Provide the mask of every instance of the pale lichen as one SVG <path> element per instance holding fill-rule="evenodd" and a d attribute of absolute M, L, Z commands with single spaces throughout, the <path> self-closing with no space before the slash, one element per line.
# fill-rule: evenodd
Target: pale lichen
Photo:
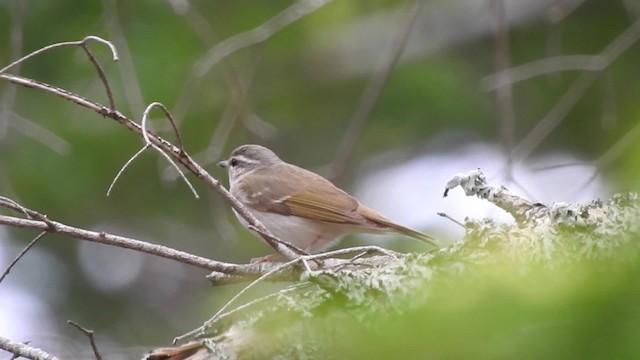
<path fill-rule="evenodd" d="M 474 170 L 466 175 L 459 175 L 447 185 L 448 191 L 458 185 L 463 186 L 468 195 L 481 197 L 508 211 L 516 220 L 516 224 L 500 224 L 490 219 L 466 220 L 465 225 L 467 233 L 463 239 L 433 253 L 408 254 L 398 258 L 389 256 L 377 266 L 335 268 L 307 271 L 300 277 L 304 284 L 293 291 L 284 292 L 247 311 L 230 323 L 210 329 L 211 337 L 230 359 L 238 357 L 320 359 L 341 354 L 335 347 L 346 334 L 344 323 L 357 323 L 361 326 L 380 326 L 384 321 L 417 308 L 426 307 L 439 286 L 458 286 L 472 282 L 479 275 L 476 270 L 499 261 L 508 261 L 516 265 L 514 273 L 526 274 L 530 269 L 540 267 L 552 269 L 561 265 L 586 260 L 610 260 L 621 263 L 637 258 L 640 247 L 639 234 L 640 205 L 637 194 L 631 193 L 614 195 L 607 201 L 596 200 L 585 204 L 569 204 L 559 203 L 546 205 L 529 201 L 509 192 L 505 187 L 489 187 L 480 170 Z M 218 358 L 211 351 L 210 358 Z M 454 279 L 465 279 L 461 283 Z"/>

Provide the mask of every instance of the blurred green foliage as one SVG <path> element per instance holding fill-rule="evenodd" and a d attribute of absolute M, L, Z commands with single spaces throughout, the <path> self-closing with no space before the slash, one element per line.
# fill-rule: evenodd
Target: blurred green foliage
<path fill-rule="evenodd" d="M 521 264 L 502 262 L 481 268 L 470 279 L 444 280 L 445 284 L 430 290 L 434 298 L 423 307 L 407 311 L 396 318 L 390 317 L 369 327 L 352 329 L 356 340 L 345 345 L 359 358 L 450 359 L 567 359 L 572 358 L 595 359 L 611 358 L 632 359 L 637 356 L 640 315 L 636 305 L 640 290 L 636 280 L 639 273 L 637 262 L 632 266 L 620 267 L 613 261 L 588 261 L 548 269 L 535 266 L 523 276 Z"/>

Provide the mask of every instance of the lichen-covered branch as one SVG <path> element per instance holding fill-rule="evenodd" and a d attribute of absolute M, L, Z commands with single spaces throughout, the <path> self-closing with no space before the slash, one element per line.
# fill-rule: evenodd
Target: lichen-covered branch
<path fill-rule="evenodd" d="M 583 295 L 572 290 L 598 280 L 596 274 L 612 272 L 633 263 L 640 253 L 640 230 L 637 223 L 640 218 L 640 203 L 637 194 L 618 194 L 605 201 L 595 201 L 585 204 L 537 204 L 517 196 L 504 188 L 487 185 L 481 172 L 475 170 L 446 185 L 449 190 L 458 185 L 462 186 L 468 195 L 481 197 L 509 211 L 519 220 L 515 225 L 499 224 L 490 219 L 466 220 L 467 233 L 464 239 L 434 253 L 405 255 L 373 266 L 307 270 L 295 286 L 240 307 L 215 323 L 198 340 L 179 347 L 159 349 L 148 359 L 160 359 L 170 351 L 179 354 L 187 354 L 187 359 L 288 358 L 348 358 L 354 355 L 388 359 L 379 353 L 367 353 L 367 347 L 376 348 L 375 341 L 367 340 L 367 336 L 393 337 L 393 331 L 385 327 L 402 320 L 412 322 L 410 333 L 437 334 L 442 323 L 421 322 L 409 314 L 428 314 L 429 319 L 455 317 L 469 306 L 476 307 L 488 298 L 488 306 L 499 307 L 504 298 L 487 292 L 493 286 L 504 286 L 515 291 L 536 293 L 537 287 L 559 282 L 552 298 L 582 299 Z M 420 347 L 427 343 L 440 344 L 427 337 L 418 337 L 410 343 Z M 448 315 L 440 314 L 450 306 L 458 306 L 458 302 L 468 304 Z M 532 311 L 523 311 L 517 316 L 528 316 Z M 551 313 L 548 321 L 553 322 L 555 314 Z M 402 346 L 387 345 L 395 350 Z"/>

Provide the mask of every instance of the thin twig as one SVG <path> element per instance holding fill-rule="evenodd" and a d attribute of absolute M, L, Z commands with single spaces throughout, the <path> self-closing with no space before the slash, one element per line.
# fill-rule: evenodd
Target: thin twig
<path fill-rule="evenodd" d="M 299 255 L 309 255 L 308 253 L 296 246 L 292 244 L 279 239 L 267 232 L 265 232 L 253 225 L 247 225 L 248 230 L 254 231 L 260 234 L 263 239 L 270 245 L 274 248 L 274 243 L 277 243 L 290 249 Z"/>
<path fill-rule="evenodd" d="M 597 55 L 593 56 L 589 55 L 567 55 L 563 56 L 550 57 L 534 61 L 507 69 L 501 69 L 487 76 L 480 81 L 480 87 L 486 91 L 492 91 L 508 85 L 512 85 L 532 78 L 557 72 L 576 71 L 602 71 L 602 59 Z"/>
<path fill-rule="evenodd" d="M 239 50 L 264 42 L 280 31 L 288 26 L 332 1 L 333 0 L 300 0 L 257 27 L 253 29 L 233 36 L 219 43 L 208 51 L 200 60 L 195 63 L 184 87 L 185 90 L 178 101 L 174 112 L 178 118 L 182 118 L 184 114 L 194 96 L 200 89 L 205 74 L 209 72 L 217 63 Z"/>
<path fill-rule="evenodd" d="M 138 79 L 131 53 L 127 44 L 126 38 L 123 32 L 118 16 L 117 2 L 113 0 L 102 0 L 104 11 L 104 21 L 106 30 L 110 35 L 121 51 L 122 59 L 119 71 L 125 94 L 125 98 L 128 103 L 131 112 L 136 113 L 142 112 L 145 103 L 143 95 L 139 85 Z"/>
<path fill-rule="evenodd" d="M 187 333 L 174 338 L 172 344 L 174 345 L 187 339 L 195 338 L 202 334 L 214 324 L 222 313 L 233 303 L 240 297 L 256 285 L 262 282 L 267 278 L 276 273 L 299 262 L 303 258 L 300 257 L 285 263 L 283 263 L 262 275 L 250 283 L 237 293 L 224 305 L 208 320 L 201 326 Z"/>
<path fill-rule="evenodd" d="M 127 167 L 148 148 L 152 145 L 148 144 L 144 146 L 127 161 L 120 169 L 110 184 L 106 194 L 107 197 L 110 196 L 112 190 L 114 186 L 124 172 Z"/>
<path fill-rule="evenodd" d="M 561 22 L 563 20 L 578 8 L 585 0 L 562 0 L 557 3 L 547 10 L 547 16 L 550 22 L 555 23 Z"/>
<path fill-rule="evenodd" d="M 58 360 L 58 358 L 38 348 L 33 347 L 23 343 L 15 342 L 1 336 L 0 337 L 0 348 L 15 355 L 29 359 L 36 360 Z"/>
<path fill-rule="evenodd" d="M 90 61 L 93 65 L 105 89 L 109 103 L 111 109 L 116 109 L 114 100 L 111 88 L 104 72 L 101 66 L 93 55 L 92 53 L 86 45 L 86 43 L 82 43 L 80 46 L 84 51 Z"/>
<path fill-rule="evenodd" d="M 337 250 L 319 254 L 305 255 L 284 263 L 279 264 L 265 272 L 259 277 L 250 283 L 234 296 L 219 310 L 208 320 L 202 326 L 182 335 L 177 337 L 173 340 L 173 344 L 198 336 L 203 333 L 217 322 L 226 309 L 240 297 L 256 285 L 264 281 L 268 278 L 288 268 L 293 267 L 296 263 L 300 262 L 304 263 L 307 269 L 311 269 L 308 261 L 320 260 L 342 255 L 356 253 L 357 258 L 362 257 L 361 253 L 368 254 L 378 252 L 397 260 L 399 255 L 392 251 L 375 246 L 363 246 Z M 355 259 L 348 259 L 346 264 L 344 260 L 333 266 L 334 267 L 345 265 L 352 265 Z"/>
<path fill-rule="evenodd" d="M 447 219 L 448 219 L 461 227 L 466 229 L 463 223 L 453 218 L 447 214 L 443 212 L 438 212 L 437 215 L 438 215 Z"/>
<path fill-rule="evenodd" d="M 94 337 L 94 331 L 85 328 L 75 322 L 71 320 L 68 320 L 67 323 L 75 327 L 83 333 L 88 337 L 96 360 L 102 360 L 102 358 L 97 348 Z"/>
<path fill-rule="evenodd" d="M 118 55 L 116 50 L 112 43 L 96 36 L 88 36 L 79 41 L 64 42 L 53 44 L 37 50 L 27 55 L 22 57 L 1 69 L 0 70 L 0 74 L 1 74 L 12 68 L 16 67 L 25 61 L 46 51 L 61 47 L 74 46 L 79 46 L 83 49 L 94 66 L 104 85 L 112 108 L 114 108 L 113 99 L 109 85 L 102 69 L 87 47 L 87 43 L 90 41 L 94 41 L 99 42 L 109 47 L 112 53 L 113 62 L 118 60 Z M 36 125 L 28 126 L 24 124 L 20 128 L 18 124 L 13 124 L 13 127 L 31 130 L 31 135 L 33 136 L 35 128 L 35 133 L 43 135 L 47 135 L 48 131 L 43 129 Z M 8 111 L 8 105 L 7 100 L 5 100 L 0 111 L 0 118 L 4 116 L 2 113 Z M 39 141 L 46 143 L 43 139 Z M 51 136 L 48 137 L 50 140 Z"/>
<path fill-rule="evenodd" d="M 284 289 L 268 295 L 255 299 L 244 304 L 238 306 L 232 309 L 227 312 L 223 313 L 218 316 L 216 321 L 211 324 L 212 326 L 226 318 L 233 315 L 246 310 L 251 307 L 269 300 L 277 296 L 280 296 L 293 291 L 298 290 L 302 288 L 310 286 L 310 284 L 304 283 L 298 283 L 290 286 Z"/>
<path fill-rule="evenodd" d="M 20 228 L 35 229 L 47 232 L 53 232 L 71 237 L 128 249 L 176 261 L 211 271 L 216 271 L 224 273 L 243 275 L 255 275 L 255 267 L 226 263 L 201 257 L 167 247 L 107 233 L 87 230 L 70 226 L 49 220 L 49 224 L 43 221 L 24 219 L 10 216 L 0 215 L 0 224 Z"/>
<path fill-rule="evenodd" d="M 2 206 L 17 212 L 19 212 L 27 216 L 28 219 L 33 220 L 38 220 L 46 224 L 49 228 L 50 233 L 55 231 L 55 225 L 52 221 L 47 218 L 47 216 L 36 211 L 27 208 L 21 205 L 15 201 L 11 199 L 4 197 L 0 197 L 0 206 Z"/>
<path fill-rule="evenodd" d="M 0 277 L 0 283 L 3 283 L 2 282 L 12 269 L 23 256 L 42 238 L 46 235 L 49 234 L 45 231 L 43 232 L 42 232 L 31 241 L 14 259 L 7 267 L 3 273 Z"/>
<path fill-rule="evenodd" d="M 62 155 L 67 154 L 71 147 L 68 141 L 65 140 L 53 132 L 33 121 L 26 118 L 3 106 L 0 110 L 0 119 L 4 117 L 11 120 L 8 125 L 22 134 L 39 142 L 48 147 L 55 152 Z M 13 88 L 11 87 L 6 87 L 6 89 Z"/>
<path fill-rule="evenodd" d="M 24 39 L 24 22 L 26 11 L 27 2 L 21 1 L 14 2 L 11 10 L 12 14 L 9 16 L 11 20 L 10 35 L 10 58 L 17 58 L 23 53 Z M 10 110 L 13 106 L 15 101 L 17 88 L 13 87 L 5 87 L 2 92 L 0 103 L 0 139 L 5 135 L 6 130 L 10 124 L 9 119 Z M 19 73 L 19 67 L 15 70 Z"/>
<path fill-rule="evenodd" d="M 39 49 L 11 63 L 0 70 L 0 74 L 4 73 L 9 69 L 35 56 L 47 51 L 57 48 L 61 47 L 74 46 L 82 46 L 89 41 L 94 41 L 99 42 L 109 47 L 112 53 L 113 61 L 118 61 L 119 57 L 114 45 L 110 42 L 99 37 L 95 36 L 88 36 L 83 39 L 79 41 L 75 41 L 63 42 L 52 44 Z"/>
<path fill-rule="evenodd" d="M 152 147 L 165 157 L 170 164 L 174 167 L 193 194 L 197 200 L 199 196 L 195 189 L 180 168 L 163 149 L 151 142 L 149 138 L 149 133 L 146 126 L 150 111 L 154 108 L 160 108 L 165 114 L 173 128 L 178 141 L 180 156 L 185 156 L 186 154 L 183 145 L 181 136 L 171 115 L 167 108 L 162 104 L 158 102 L 154 102 L 147 106 L 143 114 L 141 128 L 142 126 L 142 134 L 145 144 L 141 151 L 143 151 L 150 146 Z M 136 157 L 140 151 L 135 155 Z"/>
<path fill-rule="evenodd" d="M 341 259 L 335 257 L 356 253 L 367 252 L 368 254 L 379 253 L 383 255 L 378 257 L 371 257 L 354 264 L 358 266 L 375 266 L 386 262 L 390 258 L 397 259 L 403 256 L 401 253 L 394 252 L 390 250 L 375 246 L 361 246 L 335 250 L 329 252 L 311 255 L 306 256 L 306 259 L 315 261 L 322 260 L 322 266 L 327 269 L 339 267 L 345 264 L 352 265 L 352 259 Z M 282 263 L 268 262 L 262 263 L 253 263 L 248 265 L 243 274 L 231 274 L 215 271 L 208 275 L 207 278 L 213 286 L 239 283 L 254 279 L 270 271 Z M 271 277 L 269 281 L 294 281 L 299 279 L 299 273 L 290 269 L 283 269 Z M 318 269 L 321 266 L 317 265 Z"/>
<path fill-rule="evenodd" d="M 541 167 L 534 169 L 534 171 L 542 171 L 575 166 L 592 166 L 596 168 L 596 171 L 583 186 L 583 187 L 587 185 L 596 178 L 598 171 L 602 171 L 606 167 L 612 162 L 621 156 L 625 150 L 626 150 L 631 146 L 637 143 L 638 138 L 640 138 L 640 124 L 638 124 L 630 130 L 625 132 L 625 133 L 618 141 L 596 159 L 589 161 L 582 161 L 569 163 L 565 163 Z"/>
<path fill-rule="evenodd" d="M 424 1 L 417 0 L 406 6 L 406 11 L 400 22 L 402 26 L 392 39 L 389 50 L 381 62 L 378 69 L 373 73 L 366 87 L 361 95 L 359 102 L 355 111 L 350 120 L 347 128 L 340 142 L 336 155 L 329 172 L 328 176 L 331 180 L 340 177 L 344 172 L 348 165 L 364 127 L 370 118 L 374 108 L 379 99 L 392 71 L 395 67 L 406 46 L 408 39 L 417 20 L 420 8 Z"/>
<path fill-rule="evenodd" d="M 591 72 L 583 73 L 570 87 L 561 98 L 543 119 L 541 119 L 538 123 L 513 150 L 513 155 L 514 161 L 524 161 L 540 144 L 559 124 L 578 101 L 597 79 L 602 72 L 607 68 L 630 47 L 640 38 L 640 20 L 637 20 L 609 44 L 605 48 L 600 54 L 598 59 L 602 62 L 599 70 Z"/>
<path fill-rule="evenodd" d="M 31 219 L 33 218 L 30 213 L 29 210 L 13 200 L 2 196 L 0 196 L 0 206 L 2 206 L 10 209 L 16 211 L 23 213 L 27 218 Z"/>
<path fill-rule="evenodd" d="M 253 225 L 264 233 L 271 234 L 269 230 L 250 212 L 246 209 L 242 203 L 230 194 L 228 190 L 221 185 L 220 181 L 211 176 L 202 166 L 197 163 L 186 153 L 171 143 L 155 134 L 148 132 L 142 130 L 142 127 L 120 113 L 93 101 L 68 91 L 55 86 L 30 79 L 8 74 L 0 74 L 0 78 L 22 86 L 41 90 L 71 101 L 77 104 L 92 110 L 103 116 L 114 120 L 136 133 L 147 138 L 153 144 L 163 150 L 163 154 L 169 154 L 219 194 L 223 199 L 228 204 L 249 223 Z M 280 243 L 270 243 L 276 251 L 289 259 L 294 259 L 299 255 Z"/>
<path fill-rule="evenodd" d="M 513 96 L 511 82 L 508 78 L 508 74 L 505 70 L 509 68 L 510 58 L 509 30 L 506 15 L 505 4 L 503 0 L 492 0 L 491 6 L 494 8 L 496 20 L 495 39 L 496 44 L 495 63 L 497 73 L 501 74 L 498 81 L 507 84 L 497 89 L 496 94 L 496 99 L 500 120 L 501 138 L 507 152 L 510 154 L 513 148 L 515 133 L 515 123 L 513 105 Z M 508 162 L 510 167 L 512 163 L 512 159 L 509 155 Z"/>
<path fill-rule="evenodd" d="M 172 128 L 177 139 L 178 143 L 178 147 L 181 151 L 185 152 L 182 136 L 169 110 L 161 103 L 157 102 L 153 102 L 147 106 L 143 114 L 142 127 L 145 128 L 144 124 L 148 118 L 150 111 L 154 108 L 158 108 L 164 113 Z M 149 144 L 151 144 L 146 135 L 146 131 L 143 131 L 143 136 L 145 136 L 145 141 Z"/>
<path fill-rule="evenodd" d="M 174 9 L 176 15 L 185 17 L 185 23 L 189 25 L 197 36 L 199 37 L 203 45 L 207 48 L 213 48 L 219 40 L 218 35 L 205 17 L 198 11 L 193 3 L 186 3 L 179 1 L 169 0 Z M 233 64 L 227 58 L 220 60 L 223 70 L 223 74 L 228 85 L 232 93 L 240 94 L 242 86 L 240 77 Z M 179 123 L 184 116 L 176 109 L 176 114 L 180 115 L 177 120 Z M 187 88 L 186 91 L 192 90 Z"/>

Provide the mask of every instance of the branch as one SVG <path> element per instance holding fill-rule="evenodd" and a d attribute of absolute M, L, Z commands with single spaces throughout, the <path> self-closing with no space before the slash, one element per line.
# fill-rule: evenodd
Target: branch
<path fill-rule="evenodd" d="M 512 215 L 516 221 L 520 223 L 524 222 L 531 211 L 545 206 L 541 204 L 532 202 L 512 193 L 503 186 L 499 187 L 491 186 L 487 184 L 485 176 L 480 169 L 476 169 L 463 174 L 459 174 L 455 176 L 447 183 L 445 188 L 444 197 L 448 196 L 448 192 L 452 189 L 458 186 L 462 187 L 467 196 L 475 196 L 489 201 Z"/>
<path fill-rule="evenodd" d="M 114 120 L 140 136 L 146 137 L 147 141 L 175 159 L 216 192 L 251 225 L 258 229 L 260 233 L 269 235 L 262 238 L 279 253 L 290 260 L 298 257 L 300 253 L 292 245 L 279 240 L 273 242 L 274 237 L 267 228 L 234 197 L 222 186 L 220 182 L 209 174 L 202 166 L 197 163 L 184 151 L 152 132 L 144 132 L 141 126 L 131 120 L 116 110 L 108 108 L 103 105 L 61 88 L 34 80 L 8 74 L 0 74 L 0 78 L 25 87 L 45 91 L 94 111 L 103 116 Z"/>
<path fill-rule="evenodd" d="M 10 216 L 0 215 L 0 224 L 18 228 L 34 229 L 50 233 L 57 233 L 69 236 L 75 238 L 114 246 L 141 252 L 160 257 L 173 260 L 207 270 L 239 275 L 252 275 L 249 271 L 250 267 L 222 262 L 208 259 L 170 248 L 165 246 L 153 244 L 121 236 L 106 233 L 87 230 L 70 226 L 50 220 L 47 222 L 39 220 L 33 220 L 14 217 Z"/>
<path fill-rule="evenodd" d="M 200 87 L 205 75 L 219 62 L 241 49 L 256 45 L 265 41 L 284 28 L 325 5 L 333 0 L 300 0 L 295 3 L 254 29 L 235 35 L 219 43 L 208 51 L 194 66 L 189 76 L 190 81 L 187 81 L 184 92 L 178 101 L 174 113 L 176 113 L 178 118 L 182 118 L 183 110 L 187 108 L 190 100 L 194 98 L 193 94 L 200 91 Z"/>
<path fill-rule="evenodd" d="M 47 232 L 42 232 L 32 240 L 16 257 L 7 267 L 0 277 L 0 283 L 3 281 L 17 263 L 35 244 L 47 234 Z"/>
<path fill-rule="evenodd" d="M 401 19 L 402 28 L 393 37 L 389 51 L 382 60 L 380 66 L 372 75 L 366 87 L 361 95 L 358 105 L 339 144 L 335 159 L 331 167 L 328 178 L 333 179 L 341 176 L 347 167 L 355 149 L 358 140 L 366 123 L 369 119 L 374 108 L 379 99 L 392 71 L 403 53 L 418 17 L 419 11 L 424 1 L 418 0 L 407 6 L 404 15 Z"/>
<path fill-rule="evenodd" d="M 313 275 L 312 272 L 316 269 L 320 269 L 337 273 L 344 271 L 352 271 L 363 268 L 369 268 L 373 266 L 384 264 L 388 264 L 389 260 L 393 260 L 398 261 L 402 255 L 389 250 L 374 246 L 364 246 L 337 250 L 319 254 L 302 256 L 285 263 L 270 263 L 269 269 L 263 268 L 263 274 L 245 287 L 234 296 L 213 315 L 209 320 L 205 321 L 203 325 L 187 333 L 177 337 L 173 341 L 174 345 L 185 340 L 199 337 L 203 335 L 217 322 L 225 315 L 225 311 L 239 298 L 250 289 L 256 285 L 268 279 L 286 274 L 290 276 L 295 275 L 296 280 L 300 279 L 307 280 Z M 354 258 L 345 260 L 339 259 L 332 259 L 336 256 L 349 254 L 358 253 Z M 380 252 L 381 256 L 365 259 L 360 259 L 365 255 Z M 310 264 L 311 261 L 321 260 L 326 259 L 327 261 L 315 266 Z M 304 269 L 295 266 L 299 264 L 304 265 Z"/>
<path fill-rule="evenodd" d="M 95 342 L 94 333 L 94 331 L 83 327 L 77 323 L 71 320 L 66 321 L 68 324 L 73 326 L 83 333 L 84 335 L 88 337 L 94 356 L 96 360 L 102 360 L 102 357 L 99 352 L 97 346 Z"/>
<path fill-rule="evenodd" d="M 632 46 L 640 37 L 640 20 L 636 20 L 612 42 L 602 50 L 598 57 L 593 57 L 598 61 L 599 69 L 589 72 L 584 73 L 577 78 L 561 98 L 552 108 L 524 138 L 513 150 L 512 157 L 514 161 L 524 161 L 559 124 L 583 95 L 597 79 L 602 72 L 609 67 L 612 63 Z"/>
<path fill-rule="evenodd" d="M 58 358 L 54 356 L 47 353 L 40 349 L 26 345 L 26 344 L 14 342 L 4 337 L 0 336 L 0 348 L 17 356 L 35 360 L 58 360 Z"/>

